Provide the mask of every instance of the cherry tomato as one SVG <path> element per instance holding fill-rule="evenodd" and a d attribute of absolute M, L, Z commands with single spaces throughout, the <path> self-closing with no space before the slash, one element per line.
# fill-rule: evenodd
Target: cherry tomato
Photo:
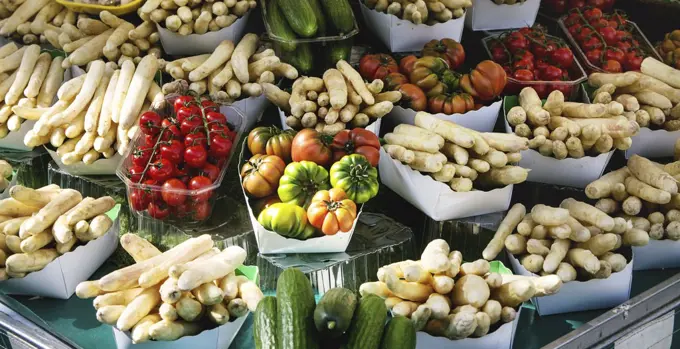
<path fill-rule="evenodd" d="M 549 66 L 549 62 L 548 64 L 545 60 L 539 59 L 535 61 L 535 69 L 539 70 L 540 71 L 544 69 L 548 66 Z"/>
<path fill-rule="evenodd" d="M 142 174 L 143 174 L 145 167 L 136 165 L 132 164 L 134 165 L 129 169 L 129 177 L 132 182 L 136 183 L 140 182 Z"/>
<path fill-rule="evenodd" d="M 630 51 L 632 47 L 632 45 L 627 41 L 618 41 L 614 46 L 618 48 L 624 52 L 624 53 Z"/>
<path fill-rule="evenodd" d="M 184 156 L 184 160 L 186 165 L 193 168 L 201 168 L 205 165 L 207 158 L 207 153 L 206 149 L 202 146 L 198 145 L 193 145 L 185 149 Z"/>
<path fill-rule="evenodd" d="M 632 36 L 629 32 L 621 30 L 617 30 L 616 33 L 616 39 L 619 41 L 628 41 L 632 40 Z"/>
<path fill-rule="evenodd" d="M 532 44 L 532 51 L 535 57 L 543 58 L 547 56 L 553 51 L 555 50 L 555 48 L 554 44 L 548 44 L 550 43 L 542 44 L 538 44 L 534 43 L 536 44 Z"/>
<path fill-rule="evenodd" d="M 515 59 L 513 60 L 517 60 L 526 59 L 532 61 L 534 60 L 534 55 L 528 50 L 523 50 L 516 52 L 513 57 Z"/>
<path fill-rule="evenodd" d="M 559 48 L 552 52 L 551 56 L 552 62 L 562 68 L 569 69 L 573 64 L 574 57 L 572 52 L 568 47 Z"/>
<path fill-rule="evenodd" d="M 204 131 L 200 130 L 202 131 L 197 131 L 187 134 L 184 139 L 184 145 L 185 147 L 189 147 L 195 145 L 200 145 L 206 148 L 207 148 L 207 137 Z"/>
<path fill-rule="evenodd" d="M 154 147 L 154 146 L 158 139 L 158 136 L 156 135 L 144 135 L 144 145 L 150 147 Z"/>
<path fill-rule="evenodd" d="M 184 120 L 188 118 L 195 117 L 200 117 L 202 116 L 202 112 L 199 106 L 195 105 L 191 105 L 180 109 L 177 111 L 176 116 L 177 122 L 181 123 Z"/>
<path fill-rule="evenodd" d="M 644 57 L 637 52 L 633 51 L 626 54 L 624 64 L 624 66 L 627 71 L 639 71 Z"/>
<path fill-rule="evenodd" d="M 534 75 L 531 70 L 522 69 L 518 69 L 513 73 L 512 77 L 518 80 L 523 81 L 532 81 L 535 79 Z"/>
<path fill-rule="evenodd" d="M 177 218 L 184 218 L 190 216 L 192 212 L 191 211 L 191 205 L 192 204 L 187 201 L 185 201 L 185 202 L 179 205 L 172 207 L 172 214 Z"/>
<path fill-rule="evenodd" d="M 174 167 L 170 161 L 166 159 L 159 159 L 159 160 L 151 164 L 148 171 L 151 178 L 159 182 L 163 182 L 171 177 L 173 173 Z"/>
<path fill-rule="evenodd" d="M 162 119 L 160 115 L 152 111 L 148 111 L 144 113 L 140 116 L 139 126 L 142 132 L 146 135 L 155 135 L 160 132 Z"/>
<path fill-rule="evenodd" d="M 137 166 L 145 167 L 149 161 L 151 157 L 153 150 L 151 147 L 146 146 L 142 146 L 133 150 L 132 155 L 132 163 Z"/>
<path fill-rule="evenodd" d="M 228 138 L 219 134 L 211 136 L 210 150 L 209 152 L 211 156 L 218 158 L 226 158 L 229 154 L 232 148 L 232 141 Z"/>
<path fill-rule="evenodd" d="M 162 186 L 161 196 L 164 201 L 170 206 L 177 206 L 183 203 L 186 199 L 186 192 L 185 194 L 186 186 L 180 180 L 175 178 L 171 178 L 164 182 Z"/>
<path fill-rule="evenodd" d="M 624 52 L 614 47 L 607 47 L 604 52 L 604 59 L 607 60 L 614 60 L 620 63 L 624 63 L 625 56 Z"/>
<path fill-rule="evenodd" d="M 505 74 L 510 76 L 512 75 L 512 71 L 513 71 L 511 67 L 507 65 L 504 65 L 502 66 L 503 70 L 507 73 Z"/>
<path fill-rule="evenodd" d="M 188 187 L 191 190 L 198 191 L 202 191 L 195 194 L 192 193 L 192 197 L 194 202 L 200 202 L 207 201 L 212 195 L 212 190 L 201 190 L 210 186 L 214 183 L 208 177 L 202 176 L 197 176 L 192 178 L 189 182 Z"/>
<path fill-rule="evenodd" d="M 617 73 L 622 71 L 622 69 L 621 65 L 618 61 L 612 60 L 608 60 L 603 64 L 602 69 L 608 72 Z"/>
<path fill-rule="evenodd" d="M 162 127 L 165 129 L 162 135 L 161 140 L 166 141 L 174 139 L 181 139 L 182 134 L 176 124 L 169 120 L 170 119 L 166 119 L 162 121 Z"/>
<path fill-rule="evenodd" d="M 526 59 L 522 59 L 518 61 L 517 61 L 513 64 L 513 68 L 516 70 L 521 69 L 533 70 L 534 69 L 534 65 L 533 61 Z"/>
<path fill-rule="evenodd" d="M 603 18 L 601 18 L 596 20 L 590 21 L 590 25 L 595 28 L 601 28 L 608 27 L 610 22 Z"/>
<path fill-rule="evenodd" d="M 206 165 L 199 171 L 199 175 L 207 177 L 214 183 L 218 178 L 220 173 L 220 169 L 216 166 L 212 164 L 208 163 L 206 163 Z"/>
<path fill-rule="evenodd" d="M 588 51 L 591 50 L 602 48 L 603 45 L 599 38 L 595 36 L 593 36 L 585 42 L 584 42 L 582 46 L 584 50 Z"/>
<path fill-rule="evenodd" d="M 162 220 L 168 217 L 170 213 L 170 209 L 168 205 L 167 205 L 162 201 L 159 200 L 149 203 L 148 208 L 148 214 L 152 217 L 156 219 Z"/>
<path fill-rule="evenodd" d="M 211 124 L 209 127 L 209 131 L 210 129 L 211 133 L 221 133 L 228 134 L 231 132 L 230 131 L 229 127 L 225 124 Z"/>
<path fill-rule="evenodd" d="M 586 59 L 592 64 L 596 66 L 600 66 L 601 62 L 601 58 L 602 52 L 600 49 L 594 49 L 596 50 L 591 50 L 586 52 Z"/>
<path fill-rule="evenodd" d="M 141 189 L 136 189 L 131 192 L 129 199 L 130 204 L 132 208 L 136 211 L 142 211 L 148 208 L 150 200 L 149 196 Z"/>
<path fill-rule="evenodd" d="M 154 187 L 158 186 L 159 182 L 153 179 L 146 179 L 142 184 L 147 187 L 144 189 L 147 196 L 149 196 L 150 200 L 160 200 L 161 198 L 161 192 L 158 190 L 154 190 L 159 188 L 151 188 L 152 186 Z"/>
<path fill-rule="evenodd" d="M 183 144 L 179 141 L 175 140 L 172 140 L 168 143 L 162 144 L 160 148 L 160 158 L 168 160 L 174 164 L 179 164 L 182 162 L 182 158 L 184 150 Z"/>
<path fill-rule="evenodd" d="M 503 63 L 507 62 L 509 58 L 507 52 L 505 48 L 499 45 L 494 47 L 491 50 L 491 54 L 492 60 L 498 63 Z"/>
<path fill-rule="evenodd" d="M 516 32 L 512 32 L 506 39 L 506 46 L 511 53 L 519 52 L 518 51 L 527 49 L 529 45 L 527 40 L 522 33 Z"/>
<path fill-rule="evenodd" d="M 543 80 L 552 81 L 556 81 L 561 79 L 562 75 L 562 71 L 560 68 L 553 66 L 549 66 L 542 70 L 541 73 L 541 79 Z"/>
<path fill-rule="evenodd" d="M 598 29 L 599 34 L 601 35 L 607 45 L 614 45 L 618 40 L 617 41 L 617 36 L 616 29 L 615 29 L 611 27 L 604 27 Z"/>
<path fill-rule="evenodd" d="M 209 125 L 216 124 L 225 124 L 227 123 L 227 119 L 225 115 L 221 113 L 217 112 L 208 112 L 206 116 L 206 120 Z"/>
<path fill-rule="evenodd" d="M 201 101 L 201 105 L 204 109 L 206 113 L 211 112 L 219 112 L 219 106 L 215 103 L 212 101 L 208 99 L 204 99 Z"/>
<path fill-rule="evenodd" d="M 598 8 L 591 8 L 584 11 L 583 10 L 583 15 L 587 21 L 596 20 L 602 18 L 603 14 L 601 10 Z"/>
<path fill-rule="evenodd" d="M 201 221 L 205 220 L 209 218 L 211 213 L 211 208 L 212 208 L 209 202 L 205 201 L 203 202 L 198 202 L 193 204 L 192 207 L 193 215 L 193 219 L 198 220 L 196 221 Z"/>
<path fill-rule="evenodd" d="M 180 131 L 182 135 L 186 135 L 192 132 L 194 132 L 194 130 L 202 130 L 204 125 L 203 126 L 203 121 L 201 117 L 198 117 L 194 116 L 192 117 L 186 118 L 180 122 Z"/>
<path fill-rule="evenodd" d="M 580 27 L 578 31 L 577 32 L 576 37 L 577 41 L 581 42 L 585 42 L 587 40 L 591 37 L 593 32 L 590 28 L 586 27 Z"/>
<path fill-rule="evenodd" d="M 176 98 L 173 104 L 173 107 L 175 114 L 182 108 L 196 103 L 195 98 L 191 96 L 181 96 L 177 98 Z"/>

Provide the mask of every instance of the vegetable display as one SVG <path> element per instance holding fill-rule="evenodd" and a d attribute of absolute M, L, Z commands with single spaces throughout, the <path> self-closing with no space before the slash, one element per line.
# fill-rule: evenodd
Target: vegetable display
<path fill-rule="evenodd" d="M 214 32 L 231 25 L 250 10 L 257 6 L 257 1 L 252 0 L 200 1 L 183 1 L 179 0 L 171 1 L 146 1 L 143 6 L 138 9 L 137 13 L 141 19 L 155 26 L 156 23 L 169 30 L 183 36 L 191 34 L 204 34 L 208 32 Z"/>
<path fill-rule="evenodd" d="M 515 204 L 501 223 L 492 240 L 483 251 L 484 259 L 493 260 L 505 246 L 509 253 L 515 255 L 526 270 L 534 274 L 547 275 L 557 275 L 563 283 L 574 281 L 586 281 L 592 279 L 605 279 L 625 268 L 628 262 L 625 256 L 617 251 L 623 246 L 645 246 L 649 240 L 649 233 L 633 226 L 623 217 L 613 217 L 589 204 L 570 198 L 563 200 L 559 207 L 552 207 L 540 204 L 533 207 L 528 214 L 522 204 Z"/>
<path fill-rule="evenodd" d="M 528 170 L 511 164 L 519 162 L 521 158 L 520 151 L 529 149 L 529 142 L 525 137 L 495 133 L 483 133 L 463 127 L 452 122 L 439 119 L 435 116 L 424 112 L 418 112 L 415 117 L 415 125 L 401 124 L 395 127 L 391 133 L 387 133 L 384 137 L 386 144 L 382 147 L 390 156 L 415 170 L 431 176 L 434 180 L 448 184 L 451 189 L 457 192 L 467 192 L 473 190 L 473 184 L 476 189 L 504 186 L 524 182 L 528 175 Z"/>
<path fill-rule="evenodd" d="M 577 49 L 587 67 L 592 71 L 615 73 L 629 71 L 639 71 L 642 60 L 646 57 L 655 55 L 654 50 L 635 24 L 627 20 L 625 14 L 618 12 L 609 15 L 605 14 L 599 8 L 590 8 L 583 11 L 579 9 L 569 11 L 569 15 L 563 18 L 560 23 L 568 38 Z"/>
<path fill-rule="evenodd" d="M 62 189 L 55 185 L 49 185 L 36 190 L 15 184 L 10 190 L 10 198 L 0 201 L 0 251 L 0 280 L 11 278 L 23 278 L 29 273 L 39 271 L 58 257 L 71 251 L 79 245 L 83 245 L 105 235 L 113 225 L 113 220 L 104 214 L 116 205 L 113 198 L 107 196 L 96 199 L 89 197 L 83 198 L 79 191 L 71 189 Z"/>
<path fill-rule="evenodd" d="M 569 98 L 577 92 L 579 80 L 585 77 L 583 72 L 578 64 L 574 62 L 573 52 L 562 39 L 549 35 L 540 27 L 532 27 L 508 32 L 496 37 L 491 37 L 483 40 L 484 45 L 492 60 L 501 65 L 508 75 L 509 82 L 505 87 L 505 94 L 517 94 L 522 87 L 530 86 L 534 88 L 541 98 L 545 98 L 551 91 L 560 90 Z"/>
<path fill-rule="evenodd" d="M 359 300 L 353 291 L 343 288 L 334 288 L 327 291 L 315 305 L 314 291 L 308 277 L 296 268 L 288 268 L 282 272 L 278 279 L 276 289 L 276 297 L 270 296 L 264 298 L 259 304 L 254 316 L 254 337 L 256 348 L 271 349 L 284 347 L 291 348 L 343 347 L 349 349 L 376 349 L 381 348 L 404 349 L 416 349 L 416 330 L 406 318 L 397 316 L 387 320 L 387 308 L 384 301 L 379 297 L 371 294 L 363 294 Z"/>
<path fill-rule="evenodd" d="M 404 2 L 389 0 L 363 0 L 363 2 L 369 9 L 395 16 L 403 20 L 409 21 L 417 25 L 424 24 L 430 26 L 440 23 L 444 23 L 462 17 L 465 13 L 466 9 L 472 7 L 472 1 L 468 0 L 446 1 L 427 1 L 421 0 Z"/>
<path fill-rule="evenodd" d="M 55 148 L 63 164 L 69 165 L 81 162 L 92 164 L 101 157 L 110 158 L 117 152 L 122 155 L 130 146 L 130 142 L 140 130 L 139 121 L 144 113 L 152 104 L 157 105 L 164 102 L 164 97 L 158 85 L 152 82 L 158 68 L 158 60 L 152 55 L 147 55 L 137 67 L 130 61 L 125 62 L 120 69 L 114 69 L 114 64 L 98 60 L 91 63 L 88 72 L 63 84 L 55 93 L 59 100 L 49 108 L 37 106 L 22 108 L 17 108 L 17 112 L 33 115 L 37 121 L 32 129 L 25 135 L 24 142 L 27 146 L 36 146 L 48 143 Z"/>
<path fill-rule="evenodd" d="M 259 41 L 258 35 L 250 33 L 244 36 L 236 45 L 230 40 L 222 41 L 216 48 L 213 53 L 181 58 L 167 63 L 163 69 L 175 80 L 163 85 L 163 93 L 185 93 L 189 91 L 197 95 L 207 95 L 213 100 L 219 103 L 227 104 L 243 98 L 256 97 L 261 95 L 281 78 L 296 79 L 299 72 L 291 65 L 281 62 L 272 49 L 267 49 L 257 52 Z"/>
<path fill-rule="evenodd" d="M 535 90 L 530 87 L 526 87 L 519 93 L 519 105 L 514 106 L 507 111 L 506 118 L 508 123 L 516 135 L 529 138 L 529 147 L 537 151 L 544 156 L 552 156 L 557 159 L 574 158 L 581 158 L 588 155 L 593 156 L 609 152 L 613 149 L 626 150 L 632 146 L 632 137 L 638 133 L 640 126 L 634 118 L 628 117 L 622 104 L 616 101 L 601 99 L 596 99 L 596 103 L 590 104 L 565 101 L 565 97 L 559 89 L 551 92 L 544 104 Z"/>
<path fill-rule="evenodd" d="M 343 59 L 337 62 L 337 69 L 326 70 L 322 78 L 312 77 L 300 77 L 293 84 L 290 94 L 273 85 L 265 86 L 265 95 L 286 114 L 286 125 L 296 130 L 311 128 L 322 134 L 334 136 L 347 128 L 362 128 L 383 117 L 391 111 L 394 103 L 401 99 L 401 94 L 393 92 L 383 92 L 384 82 L 378 78 L 369 83 L 364 82 L 360 74 Z M 360 70 L 366 71 L 368 62 Z M 377 74 L 373 71 L 371 75 Z"/>
<path fill-rule="evenodd" d="M 185 95 L 176 97 L 166 107 L 153 109 L 142 114 L 139 127 L 142 133 L 135 141 L 118 174 L 125 182 L 128 188 L 128 197 L 132 210 L 140 214 L 145 212 L 154 219 L 184 221 L 203 221 L 211 216 L 215 195 L 214 190 L 219 186 L 232 153 L 233 143 L 238 141 L 239 134 L 229 122 L 230 118 L 220 112 L 218 105 L 208 99 Z M 275 163 L 271 164 L 266 158 L 259 161 L 254 160 L 247 172 L 248 183 L 262 185 L 268 177 L 275 176 Z"/>
<path fill-rule="evenodd" d="M 416 111 L 426 110 L 432 113 L 457 114 L 481 108 L 483 103 L 487 103 L 499 97 L 507 82 L 507 74 L 500 65 L 488 60 L 481 62 L 467 74 L 460 74 L 454 70 L 460 68 L 465 61 L 465 52 L 463 46 L 455 40 L 446 38 L 439 40 L 432 40 L 424 45 L 420 58 L 410 55 L 401 58 L 397 68 L 394 64 L 394 59 L 386 55 L 365 55 L 360 62 L 359 70 L 364 78 L 368 79 L 380 77 L 387 92 L 382 92 L 376 99 L 385 99 Z"/>
<path fill-rule="evenodd" d="M 236 246 L 228 247 L 221 251 L 215 247 L 209 234 L 190 239 L 163 253 L 147 241 L 133 234 L 126 234 L 121 237 L 121 245 L 134 259 L 136 263 L 110 273 L 98 280 L 81 282 L 76 289 L 76 295 L 80 298 L 94 298 L 93 303 L 98 321 L 114 326 L 119 330 L 127 333 L 135 344 L 150 341 L 173 341 L 186 336 L 194 336 L 204 331 L 227 323 L 255 311 L 264 297 L 256 282 L 239 273 L 238 269 L 246 259 L 246 251 Z"/>
<path fill-rule="evenodd" d="M 518 309 L 522 303 L 533 297 L 541 297 L 557 293 L 562 285 L 562 281 L 554 276 L 529 277 L 500 273 L 492 269 L 490 263 L 483 259 L 472 262 L 464 262 L 462 253 L 458 251 L 451 251 L 447 242 L 439 238 L 430 242 L 425 248 L 419 260 L 415 261 L 407 260 L 380 267 L 377 274 L 378 281 L 363 283 L 359 291 L 363 299 L 377 296 L 383 299 L 384 304 L 395 319 L 402 317 L 409 318 L 416 331 L 424 331 L 433 336 L 445 337 L 451 340 L 458 340 L 470 337 L 482 337 L 496 330 L 500 324 L 511 322 L 516 318 Z"/>
<path fill-rule="evenodd" d="M 641 73 L 633 72 L 614 74 L 592 73 L 588 81 L 590 85 L 598 89 L 591 94 L 594 101 L 605 101 L 612 100 L 621 104 L 625 111 L 623 115 L 630 120 L 636 121 L 640 127 L 647 127 L 651 129 L 664 129 L 668 131 L 675 131 L 680 130 L 680 71 L 664 64 L 653 58 L 649 57 L 643 61 Z"/>
<path fill-rule="evenodd" d="M 11 132 L 18 132 L 26 120 L 36 120 L 40 117 L 41 111 L 46 110 L 52 103 L 62 82 L 64 71 L 61 67 L 62 57 L 53 58 L 46 52 L 41 53 L 40 45 L 30 45 L 19 48 L 15 43 L 11 42 L 0 48 L 0 60 L 2 64 L 0 70 L 0 96 L 2 103 L 0 110 L 0 138 L 4 138 Z M 30 144 L 34 147 L 40 144 Z"/>
<path fill-rule="evenodd" d="M 10 184 L 13 174 L 13 170 L 12 166 L 8 162 L 4 160 L 0 160 L 0 192 L 4 192 Z"/>
<path fill-rule="evenodd" d="M 664 63 L 674 68 L 679 69 L 680 67 L 680 30 L 675 30 L 664 35 L 664 40 L 657 44 L 656 49 L 659 54 L 662 58 Z"/>
<path fill-rule="evenodd" d="M 680 162 L 672 162 L 665 165 L 659 164 L 634 154 L 629 159 L 626 167 L 610 172 L 588 185 L 585 190 L 586 195 L 591 199 L 596 200 L 595 207 L 610 215 L 624 218 L 632 223 L 632 230 L 636 235 L 634 240 L 632 231 L 627 239 L 624 234 L 624 243 L 644 243 L 644 232 L 650 238 L 656 240 L 680 240 L 680 202 L 676 201 L 677 193 L 677 177 L 680 172 Z"/>
<path fill-rule="evenodd" d="M 376 135 L 364 129 L 348 130 L 334 137 L 321 134 L 312 129 L 305 129 L 299 132 L 282 131 L 273 126 L 266 128 L 257 128 L 249 133 L 248 151 L 253 154 L 242 166 L 240 175 L 243 189 L 257 219 L 264 228 L 286 237 L 303 240 L 319 236 L 350 232 L 359 214 L 357 205 L 365 203 L 378 194 L 379 186 L 376 166 L 379 160 L 379 141 Z M 276 154 L 256 139 L 272 135 L 294 136 L 292 140 L 278 143 L 278 152 L 291 155 L 287 160 Z"/>

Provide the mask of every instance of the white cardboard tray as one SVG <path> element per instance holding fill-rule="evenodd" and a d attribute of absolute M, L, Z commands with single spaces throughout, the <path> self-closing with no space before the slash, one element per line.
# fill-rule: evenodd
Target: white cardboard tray
<path fill-rule="evenodd" d="M 527 180 L 529 182 L 535 182 L 580 188 L 584 188 L 593 181 L 600 178 L 613 154 L 614 150 L 594 157 L 586 156 L 578 159 L 572 158 L 568 158 L 560 160 L 550 157 L 543 156 L 537 150 L 529 149 L 521 152 L 522 159 L 520 161 L 519 166 L 530 170 Z M 508 123 L 504 113 L 503 117 L 506 131 L 508 133 L 514 133 Z"/>
<path fill-rule="evenodd" d="M 80 176 L 89 175 L 115 175 L 117 167 L 124 157 L 117 153 L 109 159 L 102 157 L 93 163 L 88 165 L 80 161 L 71 165 L 64 165 L 56 151 L 46 148 L 47 151 L 60 169 L 72 175 Z"/>
<path fill-rule="evenodd" d="M 431 177 L 420 173 L 392 158 L 381 148 L 379 167 L 379 173 L 381 182 L 419 209 L 435 221 L 442 221 L 508 210 L 513 190 L 513 185 L 489 191 L 474 191 L 459 193 L 452 190 L 447 184 L 436 181 Z"/>
<path fill-rule="evenodd" d="M 201 34 L 180 35 L 156 24 L 160 37 L 161 43 L 165 52 L 170 55 L 186 56 L 210 53 L 224 40 L 230 40 L 236 43 L 243 37 L 249 15 L 253 11 L 249 11 L 229 26 L 218 31 Z"/>
<path fill-rule="evenodd" d="M 523 3 L 517 3 L 513 5 L 508 5 L 504 4 L 498 5 L 490 0 L 475 0 L 466 17 L 465 22 L 466 27 L 475 31 L 498 30 L 510 29 L 533 26 L 537 15 L 540 4 L 540 0 L 527 0 Z"/>
<path fill-rule="evenodd" d="M 541 316 L 548 315 L 582 311 L 613 308 L 629 300 L 633 274 L 633 260 L 631 260 L 623 270 L 616 273 L 612 273 L 610 277 L 606 279 L 595 279 L 584 282 L 576 281 L 565 283 L 557 294 L 544 297 L 538 297 L 532 298 L 532 302 Z M 515 257 L 508 252 L 508 254 L 514 274 L 530 276 L 535 275 L 525 269 Z"/>
<path fill-rule="evenodd" d="M 447 114 L 439 113 L 433 115 L 440 119 L 454 122 L 458 125 L 482 132 L 492 132 L 498 117 L 503 102 L 499 100 L 488 106 L 484 106 L 478 110 L 469 111 L 463 114 Z M 396 104 L 388 116 L 393 119 L 398 123 L 405 123 L 413 125 L 415 116 L 417 112 L 411 108 L 406 109 Z"/>
<path fill-rule="evenodd" d="M 493 332 L 479 338 L 467 338 L 459 340 L 449 340 L 448 338 L 432 336 L 425 332 L 417 332 L 417 337 L 416 349 L 432 349 L 436 348 L 459 349 L 511 349 L 519 320 L 522 306 L 520 304 L 520 308 L 517 312 L 517 315 L 511 323 L 505 323 Z"/>
<path fill-rule="evenodd" d="M 381 118 L 378 119 L 372 123 L 366 126 L 365 129 L 370 131 L 376 135 L 379 136 L 380 134 Z M 292 128 L 287 125 L 285 121 L 286 117 L 285 113 L 279 108 L 278 107 L 281 123 L 282 129 L 286 130 Z"/>
<path fill-rule="evenodd" d="M 669 157 L 673 156 L 675 143 L 680 137 L 680 131 L 669 132 L 665 130 L 651 130 L 648 128 L 641 128 L 638 134 L 632 138 L 632 146 L 625 153 L 625 157 L 628 158 L 634 154 L 650 158 Z"/>
<path fill-rule="evenodd" d="M 680 267 L 680 241 L 667 240 L 656 240 L 650 239 L 648 245 L 640 247 L 633 247 L 635 257 L 635 261 L 633 266 L 633 270 L 648 270 L 655 269 L 676 268 Z"/>
<path fill-rule="evenodd" d="M 117 349 L 185 349 L 189 348 L 204 349 L 213 349 L 228 348 L 244 323 L 247 316 L 242 316 L 234 321 L 207 331 L 204 331 L 194 336 L 183 337 L 174 341 L 150 341 L 137 344 L 133 344 L 129 332 L 122 332 L 113 326 L 113 331 Z"/>
<path fill-rule="evenodd" d="M 0 290 L 7 294 L 37 296 L 61 299 L 68 299 L 74 294 L 76 286 L 81 282 L 86 281 L 109 257 L 114 251 L 118 244 L 119 221 L 117 217 L 112 227 L 105 235 L 82 246 L 57 258 L 40 271 L 29 273 L 26 277 L 18 279 L 10 279 L 0 282 Z"/>
<path fill-rule="evenodd" d="M 388 47 L 391 52 L 398 52 L 421 51 L 425 43 L 435 39 L 451 38 L 461 43 L 461 41 L 466 14 L 461 17 L 444 23 L 440 23 L 430 26 L 424 24 L 416 25 L 409 21 L 400 19 L 396 16 L 376 11 L 368 8 L 360 1 L 362 13 L 366 23 L 373 33 Z"/>
<path fill-rule="evenodd" d="M 241 110 L 245 114 L 246 118 L 245 122 L 246 122 L 245 128 L 244 130 L 248 131 L 258 122 L 259 122 L 266 108 L 269 103 L 264 94 L 260 96 L 256 97 L 251 97 L 236 101 L 231 105 Z"/>

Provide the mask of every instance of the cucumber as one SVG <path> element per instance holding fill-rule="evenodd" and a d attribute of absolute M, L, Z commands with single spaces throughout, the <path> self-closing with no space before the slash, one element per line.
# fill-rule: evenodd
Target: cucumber
<path fill-rule="evenodd" d="M 391 319 L 388 324 L 382 339 L 382 341 L 380 349 L 416 349 L 416 332 L 412 322 L 407 317 L 398 316 Z"/>
<path fill-rule="evenodd" d="M 314 60 L 310 45 L 311 44 L 299 44 L 294 52 L 291 53 L 284 56 L 284 61 L 291 64 L 303 74 L 307 74 L 311 72 L 314 66 Z"/>
<path fill-rule="evenodd" d="M 278 349 L 319 349 L 317 335 L 313 321 L 313 317 L 315 306 L 315 301 L 311 283 L 303 273 L 297 269 L 293 268 L 289 268 L 282 272 L 277 282 L 277 309 L 276 338 Z"/>
<path fill-rule="evenodd" d="M 317 22 L 318 27 L 317 32 L 318 36 L 325 36 L 327 31 L 327 25 L 325 15 L 318 0 L 308 0 L 314 12 Z"/>
<path fill-rule="evenodd" d="M 314 320 L 316 328 L 322 337 L 328 336 L 332 338 L 339 338 L 350 326 L 357 302 L 356 295 L 350 290 L 343 288 L 334 288 L 325 293 L 317 305 L 314 314 Z"/>
<path fill-rule="evenodd" d="M 354 15 L 350 4 L 348 0 L 320 0 L 323 7 L 331 23 L 340 34 L 348 33 L 354 29 Z"/>
<path fill-rule="evenodd" d="M 387 309 L 382 298 L 374 295 L 368 295 L 360 300 L 359 304 L 349 329 L 349 337 L 346 349 L 379 349 L 381 339 L 384 329 L 385 323 L 387 316 Z"/>
<path fill-rule="evenodd" d="M 278 5 L 291 28 L 297 34 L 303 37 L 312 37 L 317 33 L 318 27 L 317 20 L 311 5 L 310 5 L 309 0 L 278 0 Z"/>
<path fill-rule="evenodd" d="M 276 319 L 277 301 L 275 297 L 267 296 L 262 299 L 258 305 L 254 317 L 254 340 L 256 349 L 276 349 Z"/>
<path fill-rule="evenodd" d="M 273 35 L 274 35 L 286 41 L 275 40 L 275 43 L 279 44 L 282 50 L 288 51 L 290 52 L 296 50 L 296 45 L 295 40 L 298 39 L 286 20 L 277 4 L 277 0 L 270 0 L 267 4 L 267 13 L 266 20 Z"/>
<path fill-rule="evenodd" d="M 339 60 L 345 60 L 349 62 L 351 55 L 351 51 L 353 44 L 353 39 L 349 39 L 343 40 L 330 43 L 327 54 L 328 55 L 328 59 L 332 64 L 334 67 Z"/>

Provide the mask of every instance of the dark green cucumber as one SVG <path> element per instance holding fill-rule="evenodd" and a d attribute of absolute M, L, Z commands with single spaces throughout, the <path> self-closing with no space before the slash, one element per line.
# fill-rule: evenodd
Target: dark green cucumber
<path fill-rule="evenodd" d="M 315 306 L 315 302 L 313 290 L 310 282 L 302 272 L 294 268 L 289 268 L 282 272 L 277 282 L 277 313 L 276 334 L 278 349 L 319 349 L 316 330 L 313 321 L 313 317 Z"/>
<path fill-rule="evenodd" d="M 350 60 L 353 43 L 353 38 L 344 40 L 331 42 L 328 47 L 328 58 L 334 67 L 339 60 L 345 60 L 349 62 Z"/>
<path fill-rule="evenodd" d="M 334 27 L 341 35 L 349 32 L 354 28 L 354 15 L 350 4 L 348 0 L 320 0 L 327 15 L 327 16 Z"/>
<path fill-rule="evenodd" d="M 314 58 L 311 49 L 310 44 L 298 44 L 296 51 L 286 55 L 283 58 L 284 61 L 292 65 L 299 70 L 301 74 L 306 74 L 310 73 L 314 66 Z"/>
<path fill-rule="evenodd" d="M 328 336 L 332 338 L 339 338 L 350 326 L 357 303 L 356 295 L 350 290 L 343 288 L 335 288 L 326 292 L 317 305 L 314 314 L 314 320 L 316 328 L 322 337 Z"/>
<path fill-rule="evenodd" d="M 267 296 L 260 301 L 255 312 L 254 319 L 254 340 L 256 349 L 276 349 L 276 337 L 277 301 L 275 297 Z"/>
<path fill-rule="evenodd" d="M 317 34 L 318 27 L 318 23 L 313 9 L 308 0 L 278 0 L 278 5 L 291 28 L 294 32 L 303 37 L 311 37 Z"/>
<path fill-rule="evenodd" d="M 327 32 L 327 27 L 326 18 L 321 6 L 318 0 L 308 0 L 314 12 L 317 22 L 318 29 L 317 30 L 317 36 L 325 36 Z"/>
<path fill-rule="evenodd" d="M 287 51 L 293 51 L 296 49 L 296 45 L 295 41 L 297 38 L 295 34 L 289 25 L 282 13 L 281 10 L 277 4 L 278 0 L 270 0 L 267 4 L 267 22 L 273 35 L 274 35 L 283 40 L 276 40 L 275 42 L 280 45 L 281 49 Z"/>
<path fill-rule="evenodd" d="M 382 339 L 380 349 L 416 349 L 416 332 L 412 322 L 407 317 L 398 316 L 391 319 L 388 324 Z"/>
<path fill-rule="evenodd" d="M 382 298 L 374 295 L 368 295 L 360 300 L 357 310 L 355 312 L 349 331 L 349 337 L 346 349 L 379 349 L 381 338 L 383 333 L 387 316 L 387 309 Z"/>

